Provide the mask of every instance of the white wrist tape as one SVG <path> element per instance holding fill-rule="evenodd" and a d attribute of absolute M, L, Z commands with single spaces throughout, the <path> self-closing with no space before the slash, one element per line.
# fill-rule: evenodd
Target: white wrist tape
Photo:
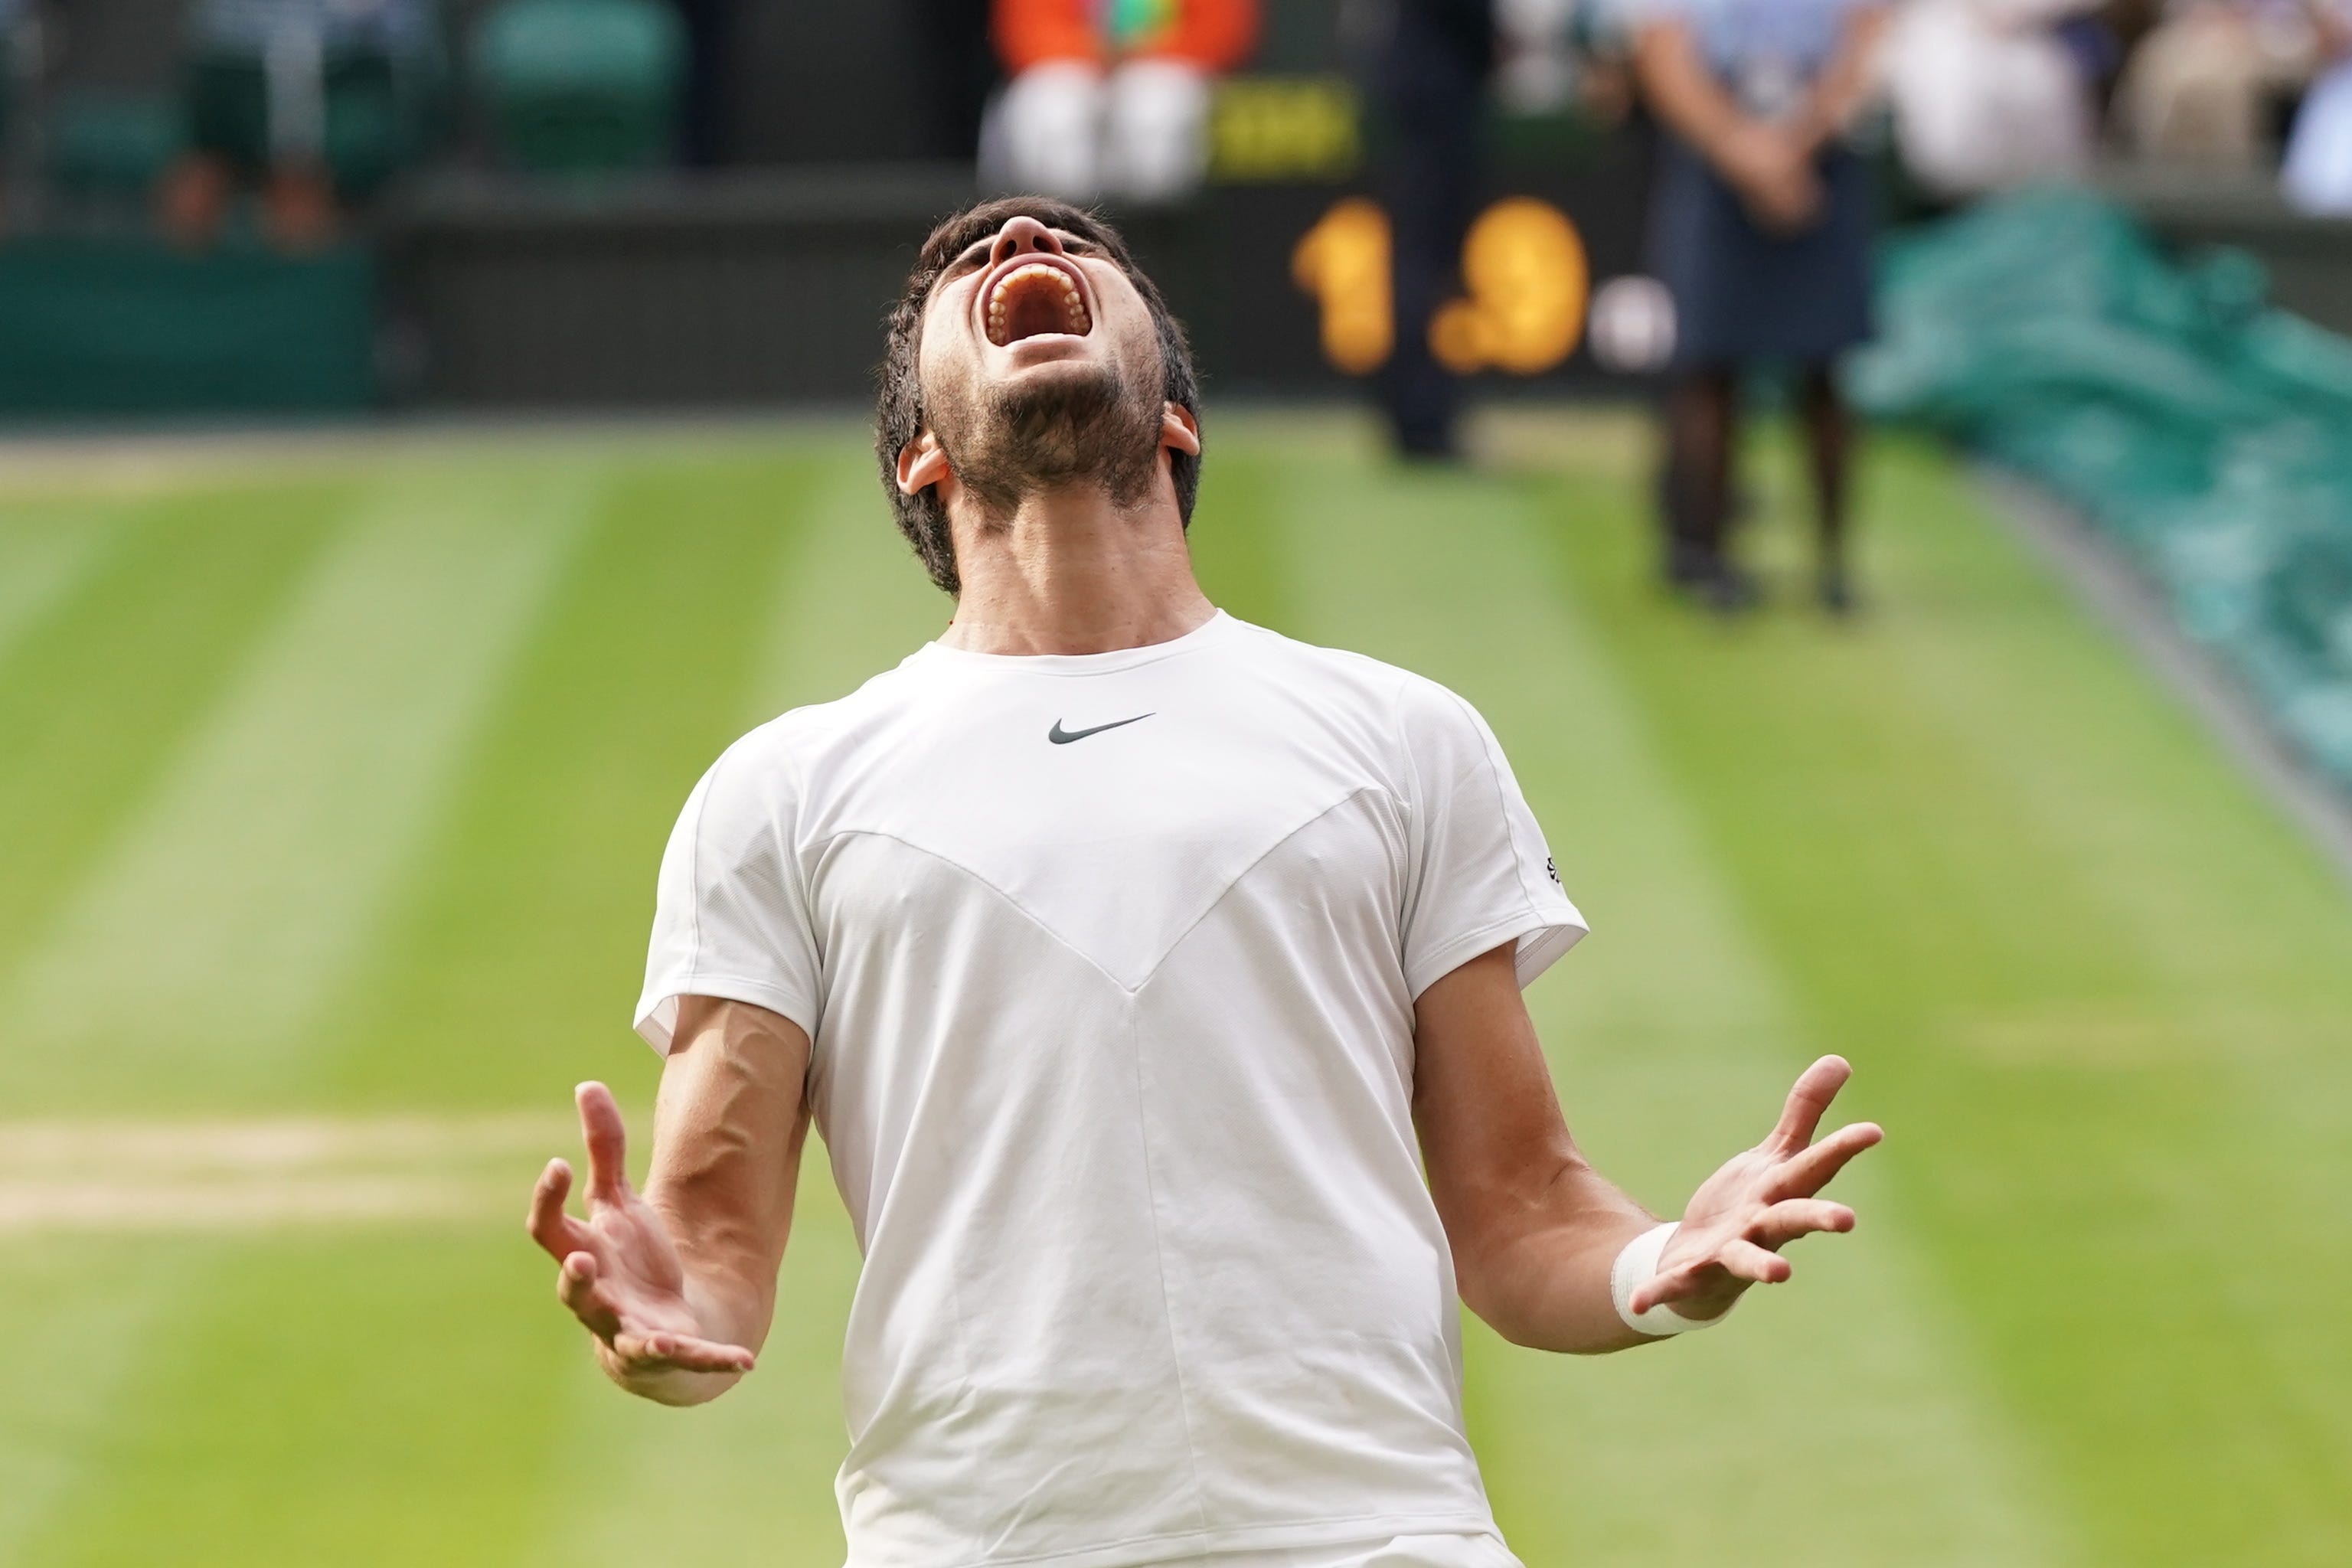
<path fill-rule="evenodd" d="M 1728 1313 L 1704 1321 L 1685 1318 L 1663 1302 L 1637 1314 L 1630 1306 L 1634 1290 L 1655 1275 L 1660 1256 L 1679 1227 L 1672 1223 L 1658 1226 L 1636 1237 L 1620 1252 L 1612 1268 L 1611 1283 L 1612 1300 L 1620 1318 L 1636 1331 L 1657 1338 L 1715 1327 Z"/>

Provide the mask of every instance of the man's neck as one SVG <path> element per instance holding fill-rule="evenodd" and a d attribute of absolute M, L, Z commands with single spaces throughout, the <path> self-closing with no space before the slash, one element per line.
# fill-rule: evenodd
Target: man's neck
<path fill-rule="evenodd" d="M 1101 653 L 1171 641 L 1205 624 L 1215 611 L 1197 584 L 1174 499 L 1165 489 L 1143 508 L 1118 509 L 1102 490 L 1087 487 L 1028 496 L 1007 521 L 955 529 L 961 593 L 943 645 L 973 652 L 1016 655 Z"/>

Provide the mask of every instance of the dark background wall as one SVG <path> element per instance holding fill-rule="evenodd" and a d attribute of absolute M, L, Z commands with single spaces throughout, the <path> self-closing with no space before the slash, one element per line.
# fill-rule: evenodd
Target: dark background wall
<path fill-rule="evenodd" d="M 986 39 L 987 0 L 673 0 L 705 58 L 698 81 L 702 114 L 687 139 L 697 162 L 758 165 L 902 161 L 969 155 L 981 99 L 995 78 Z M 175 78 L 187 0 L 64 0 L 60 86 L 165 92 Z M 1327 71 L 1336 64 L 1343 0 L 1271 0 L 1255 68 L 1288 72 Z M 443 0 L 441 11 L 452 46 L 460 52 L 473 23 L 496 0 Z"/>

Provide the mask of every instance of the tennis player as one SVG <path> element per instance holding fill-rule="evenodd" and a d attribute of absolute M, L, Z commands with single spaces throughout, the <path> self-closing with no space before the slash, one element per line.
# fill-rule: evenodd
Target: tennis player
<path fill-rule="evenodd" d="M 1777 1126 L 1701 1186 L 1676 1224 L 1661 1225 L 1585 1163 L 1565 1126 L 1520 991 L 1585 933 L 1494 736 L 1451 691 L 1366 658 L 1305 646 L 1215 610 L 1193 580 L 1185 543 L 1202 452 L 1195 381 L 1181 329 L 1111 229 L 1070 206 L 1024 198 L 977 206 L 931 234 L 889 325 L 877 445 L 898 521 L 956 610 L 944 635 L 843 700 L 782 716 L 730 747 L 692 793 L 665 856 L 638 1029 L 666 1058 L 646 1187 L 625 1181 L 621 1117 L 601 1084 L 578 1093 L 589 1159 L 586 1218 L 566 1213 L 570 1167 L 549 1164 L 529 1217 L 605 1372 L 626 1391 L 679 1405 L 712 1399 L 750 1372 L 771 1322 L 803 1136 L 814 1120 L 865 1255 L 842 1363 L 851 1445 L 836 1485 L 854 1568 L 1209 1563 L 1223 1568 L 1509 1568 L 1463 1426 L 1456 1297 L 1516 1343 L 1559 1352 L 1613 1352 L 1718 1322 L 1748 1287 L 1789 1278 L 1784 1245 L 1855 1217 L 1816 1194 L 1879 1130 L 1814 1133 L 1848 1067 L 1826 1058 L 1800 1077 Z"/>

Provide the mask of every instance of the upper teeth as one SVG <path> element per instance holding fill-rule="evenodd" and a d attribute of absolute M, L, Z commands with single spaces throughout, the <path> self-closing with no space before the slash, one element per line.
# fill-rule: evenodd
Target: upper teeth
<path fill-rule="evenodd" d="M 1083 334 L 1088 322 L 1086 309 L 1075 281 L 1061 268 L 1043 263 L 1030 263 L 1020 266 L 1001 279 L 992 289 L 988 309 L 988 323 L 991 339 L 1002 342 L 1009 323 L 1007 299 L 1014 283 L 1028 279 L 1049 279 L 1062 290 L 1064 318 L 1071 333 Z"/>

